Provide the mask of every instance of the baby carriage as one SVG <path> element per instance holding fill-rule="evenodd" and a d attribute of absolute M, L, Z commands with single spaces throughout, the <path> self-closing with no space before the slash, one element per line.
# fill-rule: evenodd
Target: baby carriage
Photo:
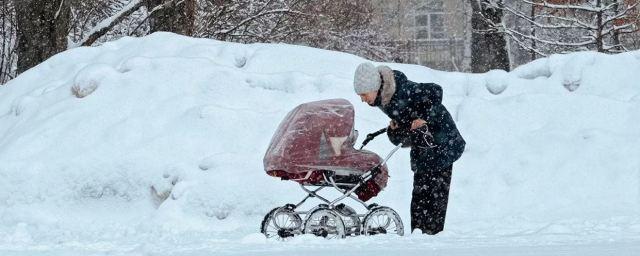
<path fill-rule="evenodd" d="M 385 163 L 400 146 L 396 147 L 384 160 L 375 153 L 361 149 L 377 135 L 384 133 L 386 129 L 368 135 L 359 151 L 354 148 L 358 133 L 354 129 L 354 110 L 349 101 L 342 99 L 332 99 L 307 103 L 300 105 L 288 113 L 276 131 L 264 158 L 264 167 L 268 175 L 297 182 L 307 194 L 298 204 L 288 204 L 271 210 L 264 218 L 261 224 L 261 232 L 268 238 L 284 240 L 299 234 L 311 234 L 327 238 L 341 238 L 358 235 L 392 234 L 403 235 L 403 224 L 398 214 L 392 208 L 364 203 L 378 194 L 387 185 L 388 171 Z M 351 207 L 341 202 L 349 198 L 367 208 L 366 214 L 359 214 Z M 331 201 L 317 192 L 329 187 L 336 189 L 339 196 Z M 305 212 L 298 209 L 310 198 L 316 198 L 323 202 Z"/>

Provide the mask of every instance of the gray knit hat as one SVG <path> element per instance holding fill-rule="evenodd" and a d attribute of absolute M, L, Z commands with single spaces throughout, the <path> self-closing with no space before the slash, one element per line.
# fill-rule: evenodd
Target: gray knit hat
<path fill-rule="evenodd" d="M 358 94 L 366 93 L 379 90 L 381 85 L 381 80 L 380 75 L 377 69 L 373 64 L 369 62 L 361 63 L 357 68 L 355 72 L 354 79 L 354 91 Z"/>

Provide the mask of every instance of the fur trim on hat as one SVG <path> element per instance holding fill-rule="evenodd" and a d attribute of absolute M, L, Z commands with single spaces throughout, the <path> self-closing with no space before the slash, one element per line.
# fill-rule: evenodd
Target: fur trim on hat
<path fill-rule="evenodd" d="M 377 69 L 381 76 L 383 81 L 381 96 L 382 97 L 381 102 L 383 106 L 389 104 L 390 101 L 396 90 L 396 86 L 394 74 L 392 69 L 387 66 L 381 65 L 377 67 Z"/>

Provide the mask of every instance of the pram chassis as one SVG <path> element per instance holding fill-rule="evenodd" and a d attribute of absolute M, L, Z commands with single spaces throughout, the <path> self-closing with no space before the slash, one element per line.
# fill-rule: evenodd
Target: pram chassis
<path fill-rule="evenodd" d="M 308 194 L 302 201 L 295 205 L 295 208 L 300 207 L 308 198 L 314 197 L 328 204 L 329 208 L 333 208 L 337 202 L 339 202 L 348 197 L 363 205 L 363 206 L 369 210 L 370 206 L 352 194 L 357 190 L 357 189 L 370 179 L 374 177 L 378 172 L 378 167 L 384 165 L 388 160 L 402 145 L 396 146 L 383 161 L 381 164 L 375 167 L 371 171 L 367 172 L 360 176 L 357 184 L 349 183 L 336 183 L 332 175 L 328 175 L 331 171 L 325 170 L 322 175 L 326 183 L 330 184 L 332 186 L 344 195 L 340 197 L 331 201 L 317 194 L 317 192 L 328 186 L 322 185 L 308 185 L 300 184 L 301 188 Z M 314 187 L 319 187 L 315 190 L 310 190 L 305 187 L 307 186 Z M 341 188 L 340 186 L 352 187 L 349 190 Z"/>

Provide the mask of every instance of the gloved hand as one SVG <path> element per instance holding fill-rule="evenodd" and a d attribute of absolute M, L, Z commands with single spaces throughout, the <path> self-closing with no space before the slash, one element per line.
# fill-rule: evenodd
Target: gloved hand
<path fill-rule="evenodd" d="M 403 147 L 410 147 L 411 145 L 412 138 L 411 134 L 412 132 L 407 129 L 400 127 L 396 126 L 393 130 L 390 126 L 387 130 L 387 134 L 389 138 L 389 140 L 395 145 L 399 145 L 401 142 L 403 145 Z"/>
<path fill-rule="evenodd" d="M 430 132 L 427 125 L 423 125 L 415 129 L 411 130 L 411 137 L 412 145 L 420 147 L 431 148 L 437 147 L 436 146 L 433 135 Z"/>

